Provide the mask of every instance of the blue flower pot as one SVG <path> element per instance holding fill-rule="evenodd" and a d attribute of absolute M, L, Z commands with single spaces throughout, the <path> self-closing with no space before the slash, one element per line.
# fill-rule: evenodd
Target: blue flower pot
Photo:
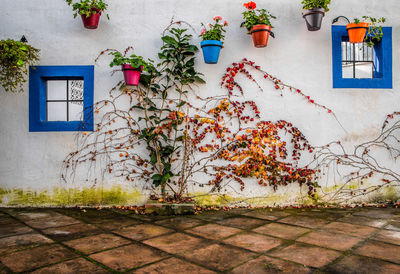
<path fill-rule="evenodd" d="M 205 63 L 210 64 L 215 64 L 218 62 L 220 51 L 223 45 L 224 44 L 220 41 L 216 40 L 205 40 L 200 43 L 203 53 L 203 55 Z"/>

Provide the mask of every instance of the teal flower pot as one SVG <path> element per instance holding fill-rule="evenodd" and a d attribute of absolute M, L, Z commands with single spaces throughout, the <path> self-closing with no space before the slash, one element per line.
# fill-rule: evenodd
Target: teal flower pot
<path fill-rule="evenodd" d="M 218 62 L 220 51 L 223 45 L 224 44 L 220 41 L 216 40 L 205 40 L 200 43 L 203 53 L 203 55 L 205 63 L 210 64 L 215 64 Z"/>

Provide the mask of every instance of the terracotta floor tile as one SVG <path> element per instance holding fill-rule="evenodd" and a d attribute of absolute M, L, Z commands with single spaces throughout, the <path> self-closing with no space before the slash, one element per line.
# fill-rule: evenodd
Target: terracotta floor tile
<path fill-rule="evenodd" d="M 328 250 L 323 248 L 303 245 L 299 244 L 295 244 L 284 248 L 276 250 L 270 253 L 271 256 L 278 257 L 287 260 L 295 262 L 308 266 L 320 268 L 328 264 L 337 258 L 342 254 L 336 251 Z"/>
<path fill-rule="evenodd" d="M 5 265 L 15 272 L 29 271 L 28 270 L 55 263 L 78 256 L 67 249 L 58 245 L 53 245 L 47 246 L 47 245 L 12 253 L 11 253 L 1 257 L 0 261 Z"/>
<path fill-rule="evenodd" d="M 119 246 L 129 244 L 130 241 L 120 237 L 110 234 L 101 234 L 77 239 L 65 242 L 63 243 L 73 248 L 86 254 L 88 254 Z"/>
<path fill-rule="evenodd" d="M 177 217 L 175 218 L 171 218 L 154 222 L 157 224 L 166 226 L 171 228 L 183 230 L 186 229 L 203 224 L 205 223 L 201 221 L 200 220 L 186 217 Z"/>
<path fill-rule="evenodd" d="M 384 226 L 388 223 L 388 220 L 383 219 L 367 218 L 369 217 L 359 216 L 349 216 L 336 220 L 339 222 L 343 222 L 355 224 L 360 225 L 369 226 L 373 227 L 380 228 Z"/>
<path fill-rule="evenodd" d="M 140 224 L 142 225 L 138 225 L 124 228 L 123 229 L 114 231 L 116 233 L 131 239 L 136 240 L 138 241 L 147 239 L 165 234 L 173 232 L 173 230 L 149 224 Z"/>
<path fill-rule="evenodd" d="M 323 219 L 307 217 L 308 216 L 290 216 L 283 219 L 279 220 L 280 223 L 284 223 L 294 225 L 310 228 L 317 228 L 322 226 L 328 223 L 329 221 Z"/>
<path fill-rule="evenodd" d="M 151 274 L 155 273 L 159 274 L 182 273 L 188 273 L 209 274 L 216 273 L 206 269 L 188 262 L 186 262 L 176 258 L 170 258 L 143 268 L 137 270 L 133 273 L 142 274 Z"/>
<path fill-rule="evenodd" d="M 62 227 L 52 228 L 42 230 L 43 233 L 54 239 L 58 241 L 64 241 L 89 236 L 89 235 L 101 233 L 101 230 L 92 225 L 81 223 L 77 224 L 75 224 Z"/>
<path fill-rule="evenodd" d="M 264 234 L 270 235 L 281 238 L 286 239 L 292 240 L 296 238 L 305 233 L 310 231 L 310 229 L 306 228 L 287 225 L 283 224 L 275 223 L 272 223 L 253 229 L 253 231 Z"/>
<path fill-rule="evenodd" d="M 254 274 L 275 273 L 287 273 L 306 274 L 311 273 L 310 269 L 304 266 L 297 264 L 265 256 L 262 256 L 258 258 L 250 261 L 234 269 L 231 273 L 234 274 L 238 274 L 249 273 Z"/>
<path fill-rule="evenodd" d="M 328 230 L 333 232 L 342 233 L 358 237 L 366 237 L 368 236 L 377 230 L 376 228 L 346 223 L 340 222 L 333 222 L 321 228 L 324 230 Z"/>
<path fill-rule="evenodd" d="M 391 219 L 395 216 L 394 211 L 388 208 L 389 209 L 380 208 L 382 209 L 374 209 L 362 210 L 358 212 L 356 212 L 352 215 L 359 216 L 361 216 L 373 218 L 384 219 Z"/>
<path fill-rule="evenodd" d="M 7 237 L 3 238 L 0 238 L 0 254 L 3 254 L 13 252 L 17 250 L 36 246 L 53 242 L 53 241 L 40 234 L 34 233 L 28 233 L 30 234 L 25 234 L 14 236 Z"/>
<path fill-rule="evenodd" d="M 187 232 L 201 236 L 207 238 L 217 240 L 222 239 L 237 233 L 242 232 L 242 230 L 236 228 L 224 226 L 216 224 L 205 224 L 207 225 L 200 226 L 190 229 L 186 230 Z"/>
<path fill-rule="evenodd" d="M 254 233 L 243 233 L 236 235 L 224 240 L 224 242 L 235 246 L 244 248 L 250 250 L 254 252 L 265 252 L 280 245 L 282 242 L 281 240 L 267 236 Z"/>
<path fill-rule="evenodd" d="M 390 230 L 400 231 L 400 222 L 391 222 L 384 228 Z"/>
<path fill-rule="evenodd" d="M 314 209 L 312 210 L 307 210 L 303 212 L 298 213 L 298 216 L 306 216 L 314 218 L 318 218 L 327 220 L 332 221 L 334 221 L 345 216 L 347 214 L 345 213 L 332 212 L 324 210 L 318 210 Z"/>
<path fill-rule="evenodd" d="M 376 235 L 373 238 L 377 240 L 381 241 L 398 245 L 400 245 L 400 231 L 390 230 L 384 230 L 386 229 L 382 230 Z"/>
<path fill-rule="evenodd" d="M 242 214 L 242 215 L 259 218 L 260 219 L 270 220 L 272 221 L 289 215 L 291 214 L 284 211 L 271 210 L 267 209 L 265 210 L 256 210 L 252 211 Z"/>
<path fill-rule="evenodd" d="M 208 266 L 213 269 L 221 271 L 225 271 L 238 265 L 252 258 L 256 254 L 245 250 L 241 250 L 218 244 L 214 244 L 212 245 L 183 253 L 182 256 L 199 264 L 203 265 Z"/>
<path fill-rule="evenodd" d="M 52 217 L 40 218 L 29 220 L 27 220 L 24 222 L 32 227 L 39 229 L 43 229 L 55 227 L 59 227 L 74 224 L 80 223 L 78 220 L 70 217 L 59 214 L 59 215 Z"/>
<path fill-rule="evenodd" d="M 400 264 L 400 246 L 397 245 L 393 245 L 377 241 L 376 241 L 371 240 L 366 243 L 360 247 L 355 250 L 354 253 L 365 256 L 381 259 L 393 262 L 399 264 Z"/>
<path fill-rule="evenodd" d="M 333 265 L 328 267 L 327 271 L 330 273 L 370 273 L 389 274 L 400 273 L 400 265 L 393 264 L 372 258 L 362 257 L 352 255 L 345 258 Z"/>
<path fill-rule="evenodd" d="M 112 211 L 105 209 L 97 210 L 99 209 L 93 209 L 87 208 L 85 209 L 58 209 L 59 212 L 66 215 L 80 220 L 89 223 L 97 223 L 108 222 L 106 221 L 115 217 L 115 213 Z"/>
<path fill-rule="evenodd" d="M 209 221 L 218 221 L 223 220 L 231 217 L 235 214 L 232 212 L 223 211 L 219 211 L 215 212 L 211 211 L 209 212 L 204 212 L 201 214 L 193 216 L 192 218 L 199 219 L 203 219 Z"/>
<path fill-rule="evenodd" d="M 265 221 L 253 218 L 241 217 L 231 217 L 233 218 L 229 218 L 219 221 L 217 221 L 217 223 L 225 226 L 230 226 L 242 229 L 250 229 L 255 227 L 260 226 L 266 223 Z"/>
<path fill-rule="evenodd" d="M 296 241 L 333 249 L 344 251 L 350 249 L 362 240 L 362 239 L 343 234 L 338 234 L 326 231 L 314 231 L 310 233 L 297 239 Z"/>
<path fill-rule="evenodd" d="M 165 257 L 166 255 L 157 252 L 147 247 L 137 244 L 133 244 L 131 245 L 125 246 L 95 254 L 91 255 L 90 257 L 95 260 L 117 271 L 125 271 L 129 269 L 135 268 L 153 262 L 157 261 Z"/>
<path fill-rule="evenodd" d="M 7 216 L 1 216 L 0 219 L 0 226 L 3 225 L 19 224 L 21 223 L 19 221 Z"/>
<path fill-rule="evenodd" d="M 150 239 L 143 242 L 144 243 L 173 254 L 181 253 L 185 251 L 199 248 L 206 245 L 208 241 L 198 238 L 194 237 L 181 233 L 173 233 L 175 234 L 166 235 Z"/>
<path fill-rule="evenodd" d="M 86 273 L 101 274 L 106 273 L 110 273 L 110 272 L 93 263 L 90 262 L 82 258 L 72 260 L 68 261 L 47 267 L 42 268 L 30 273 L 39 274 L 60 273 L 65 274 Z"/>
<path fill-rule="evenodd" d="M 124 227 L 136 225 L 143 223 L 138 220 L 131 218 L 127 217 L 123 217 L 121 216 L 120 218 L 116 218 L 106 219 L 108 220 L 100 223 L 97 223 L 96 226 L 101 228 L 105 230 L 114 230 L 123 229 Z"/>
<path fill-rule="evenodd" d="M 15 211 L 11 212 L 12 215 L 17 218 L 25 222 L 28 221 L 41 219 L 52 218 L 59 218 L 65 215 L 63 215 L 53 211 L 43 210 L 38 210 L 32 209 L 34 210 L 25 210 Z"/>
<path fill-rule="evenodd" d="M 6 237 L 14 235 L 26 233 L 33 232 L 33 230 L 27 226 L 17 223 L 18 224 L 12 223 L 14 224 L 8 224 L 0 225 L 0 237 Z"/>

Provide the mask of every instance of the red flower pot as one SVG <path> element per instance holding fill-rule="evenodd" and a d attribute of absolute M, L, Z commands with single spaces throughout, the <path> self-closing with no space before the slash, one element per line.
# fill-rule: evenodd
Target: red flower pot
<path fill-rule="evenodd" d="M 143 65 L 139 68 L 135 68 L 133 67 L 129 64 L 123 64 L 122 67 L 123 72 L 126 85 L 130 85 L 137 86 L 139 83 L 140 76 L 143 69 Z"/>
<path fill-rule="evenodd" d="M 271 32 L 271 26 L 263 24 L 258 24 L 260 25 L 255 25 L 251 28 L 249 32 L 252 36 L 254 45 L 256 48 L 262 48 L 267 46 L 269 37 Z"/>
<path fill-rule="evenodd" d="M 352 43 L 361 43 L 363 42 L 367 31 L 369 27 L 369 24 L 364 22 L 362 22 L 358 24 L 354 23 L 351 23 L 346 25 L 346 28 L 348 32 L 349 37 L 349 41 Z"/>
<path fill-rule="evenodd" d="M 94 8 L 91 10 L 97 12 L 94 14 L 92 14 L 88 17 L 84 14 L 81 15 L 82 20 L 85 28 L 90 29 L 97 29 L 99 22 L 101 14 L 101 10 L 95 9 Z"/>

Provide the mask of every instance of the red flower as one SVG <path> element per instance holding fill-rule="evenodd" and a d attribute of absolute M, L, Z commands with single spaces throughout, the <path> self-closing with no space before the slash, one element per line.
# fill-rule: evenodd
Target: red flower
<path fill-rule="evenodd" d="M 222 20 L 222 17 L 220 16 L 214 16 L 213 20 Z"/>
<path fill-rule="evenodd" d="M 249 2 L 244 4 L 244 6 L 246 9 L 253 10 L 256 8 L 256 3 L 251 1 Z"/>

